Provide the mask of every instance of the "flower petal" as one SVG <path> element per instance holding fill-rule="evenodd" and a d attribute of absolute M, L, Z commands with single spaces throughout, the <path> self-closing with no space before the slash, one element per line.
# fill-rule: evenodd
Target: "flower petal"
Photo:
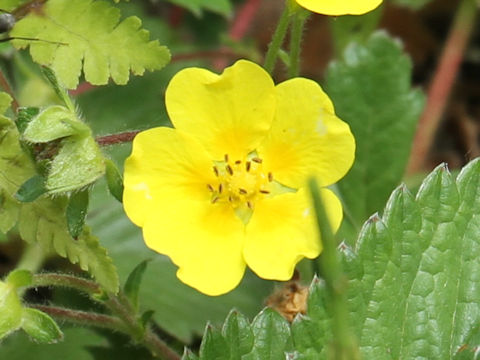
<path fill-rule="evenodd" d="M 212 169 L 212 164 L 207 153 L 198 142 L 174 129 L 162 127 L 147 130 L 140 133 L 134 138 L 132 153 L 125 163 L 123 204 L 127 214 L 132 221 L 139 226 L 143 226 L 145 219 L 156 207 L 156 202 L 164 198 L 190 198 L 208 201 L 210 197 L 207 187 L 208 183 L 215 181 L 215 176 Z"/>
<path fill-rule="evenodd" d="M 259 148 L 259 154 L 264 160 L 264 165 L 267 170 L 273 173 L 274 178 L 284 185 L 296 188 L 303 186 L 306 179 L 311 176 L 316 176 L 321 186 L 327 186 L 337 181 L 346 174 L 354 161 L 355 141 L 348 125 L 334 115 L 332 102 L 316 82 L 302 78 L 296 78 L 283 82 L 277 86 L 277 109 L 271 130 Z"/>
<path fill-rule="evenodd" d="M 299 5 L 313 12 L 326 15 L 338 16 L 350 14 L 351 15 L 358 15 L 366 13 L 375 9 L 382 3 L 382 0 L 296 0 Z"/>
<path fill-rule="evenodd" d="M 245 260 L 249 267 L 259 276 L 266 279 L 283 280 L 288 280 L 292 277 L 295 266 L 303 257 L 314 258 L 320 254 L 322 248 L 309 195 L 303 189 L 295 193 L 287 193 L 257 202 L 251 219 L 247 226 L 245 246 L 243 252 Z M 340 201 L 330 190 L 322 189 L 321 195 L 334 230 L 338 230 L 342 217 L 342 207 Z"/>
<path fill-rule="evenodd" d="M 273 81 L 266 71 L 259 66 L 249 61 L 240 60 L 219 75 L 201 68 L 188 68 L 177 73 L 172 79 L 166 91 L 166 106 L 171 120 L 175 127 L 195 137 L 212 155 L 214 160 L 220 160 L 227 154 L 234 158 L 240 159 L 255 148 L 269 130 L 275 109 L 275 93 Z"/>
<path fill-rule="evenodd" d="M 208 202 L 185 200 L 178 201 L 163 201 L 155 213 L 148 217 L 143 228 L 143 233 L 146 244 L 152 249 L 160 253 L 168 255 L 175 264 L 179 266 L 177 277 L 185 283 L 208 295 L 221 295 L 235 288 L 242 279 L 245 268 L 245 263 L 242 256 L 242 248 L 244 240 L 244 227 L 240 220 L 235 216 L 232 208 L 223 204 L 212 204 Z"/>

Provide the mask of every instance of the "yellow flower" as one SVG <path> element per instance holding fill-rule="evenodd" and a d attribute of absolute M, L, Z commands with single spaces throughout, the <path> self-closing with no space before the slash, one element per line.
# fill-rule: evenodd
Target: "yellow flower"
<path fill-rule="evenodd" d="M 338 16 L 343 15 L 361 15 L 373 10 L 381 4 L 383 0 L 295 0 L 299 5 L 313 12 L 326 15 Z"/>
<path fill-rule="evenodd" d="M 184 69 L 174 76 L 166 90 L 166 107 L 175 128 L 159 127 L 142 132 L 134 139 L 132 154 L 125 162 L 125 178 L 124 206 L 129 219 L 142 228 L 146 244 L 155 251 L 168 255 L 179 268 L 177 274 L 180 280 L 206 294 L 219 295 L 228 292 L 239 284 L 247 265 L 259 276 L 266 279 L 287 280 L 291 278 L 296 263 L 305 257 L 316 258 L 321 250 L 306 186 L 306 178 L 314 174 L 322 186 L 330 185 L 342 177 L 352 165 L 354 154 L 354 139 L 347 124 L 336 117 L 331 101 L 315 82 L 302 78 L 291 79 L 276 86 L 266 71 L 252 62 L 240 60 L 220 75 L 198 68 Z M 334 229 L 339 227 L 342 216 L 341 203 L 329 189 L 323 189 L 322 195 Z"/>

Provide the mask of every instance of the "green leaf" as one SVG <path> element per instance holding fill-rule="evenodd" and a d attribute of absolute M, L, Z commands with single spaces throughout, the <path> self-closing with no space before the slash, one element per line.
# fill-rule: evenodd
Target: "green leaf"
<path fill-rule="evenodd" d="M 118 292 L 118 277 L 116 269 L 106 251 L 99 243 L 98 239 L 90 234 L 89 230 L 85 228 L 76 241 L 71 237 L 68 230 L 65 215 L 67 203 L 68 201 L 66 197 L 58 197 L 54 199 L 47 198 L 38 200 L 31 203 L 24 204 L 21 210 L 19 223 L 18 224 L 21 237 L 26 241 L 32 243 L 38 243 L 47 251 L 54 251 L 61 256 L 68 258 L 73 264 L 78 263 L 82 269 L 89 272 L 107 291 L 114 292 Z"/>
<path fill-rule="evenodd" d="M 200 347 L 199 356 L 199 360 L 224 360 L 229 358 L 229 349 L 224 338 L 219 330 L 215 329 L 211 324 L 207 324 L 203 337 L 203 339 Z"/>
<path fill-rule="evenodd" d="M 236 310 L 232 310 L 229 314 L 223 326 L 222 333 L 227 342 L 227 346 L 229 349 L 229 357 L 225 357 L 225 359 L 234 360 L 241 360 L 243 355 L 249 353 L 252 349 L 254 341 L 253 333 L 247 318 L 242 314 Z"/>
<path fill-rule="evenodd" d="M 35 200 L 39 197 L 47 192 L 45 185 L 45 178 L 40 175 L 35 175 L 22 184 L 16 193 L 15 196 L 16 199 L 22 202 L 31 202 Z"/>
<path fill-rule="evenodd" d="M 166 0 L 174 4 L 185 8 L 189 10 L 197 16 L 201 16 L 203 10 L 209 10 L 220 14 L 226 16 L 230 16 L 232 12 L 232 6 L 230 0 Z"/>
<path fill-rule="evenodd" d="M 50 0 L 42 7 L 42 15 L 34 12 L 17 22 L 10 35 L 14 37 L 26 37 L 42 39 L 63 44 L 48 43 L 37 41 L 15 40 L 11 42 L 19 49 L 30 45 L 30 52 L 34 61 L 52 68 L 63 86 L 67 88 L 75 88 L 78 84 L 78 80 L 83 66 L 86 81 L 96 85 L 106 85 L 110 76 L 116 84 L 127 84 L 130 72 L 136 75 L 142 75 L 145 70 L 156 70 L 165 66 L 171 58 L 167 48 L 159 45 L 158 41 L 149 41 L 149 32 L 141 28 L 141 20 L 133 16 L 120 22 L 120 11 L 106 2 L 86 0 Z"/>
<path fill-rule="evenodd" d="M 40 112 L 35 118 L 30 121 L 23 134 L 25 140 L 35 143 L 42 143 L 51 141 L 74 135 L 82 135 L 87 136 L 90 132 L 88 126 L 83 123 L 77 118 L 76 114 L 69 109 L 59 105 L 54 105 Z"/>
<path fill-rule="evenodd" d="M 105 159 L 106 171 L 106 179 L 108 188 L 111 194 L 121 203 L 123 198 L 123 180 L 121 175 L 117 167 L 114 162 L 108 159 Z"/>
<path fill-rule="evenodd" d="M 77 239 L 83 229 L 85 222 L 85 218 L 87 214 L 89 199 L 89 193 L 88 189 L 73 193 L 70 197 L 66 210 L 66 215 L 67 225 L 70 235 L 75 239 Z"/>
<path fill-rule="evenodd" d="M 182 360 L 198 360 L 198 358 L 190 349 L 186 348 L 185 349 L 182 358 Z"/>
<path fill-rule="evenodd" d="M 0 189 L 0 232 L 5 234 L 17 223 L 19 211 L 20 211 L 20 205 L 17 200 L 12 197 L 9 193 L 2 189 Z"/>
<path fill-rule="evenodd" d="M 16 124 L 19 132 L 23 134 L 29 123 L 39 114 L 40 110 L 38 107 L 20 107 L 18 110 Z"/>
<path fill-rule="evenodd" d="M 49 82 L 53 88 L 54 92 L 56 93 L 58 97 L 71 112 L 75 112 L 75 108 L 71 99 L 69 95 L 65 90 L 59 83 L 57 78 L 53 70 L 48 67 L 44 66 L 41 69 L 43 74 L 45 77 Z"/>
<path fill-rule="evenodd" d="M 455 360 L 478 360 L 480 355 L 479 351 L 480 343 L 480 326 L 476 326 L 466 337 L 466 342 L 460 346 L 456 349 L 455 356 L 452 358 Z"/>
<path fill-rule="evenodd" d="M 16 288 L 28 286 L 32 283 L 32 274 L 30 271 L 21 269 L 16 269 L 9 273 L 6 279 L 6 282 L 10 284 Z"/>
<path fill-rule="evenodd" d="M 359 231 L 360 225 L 373 213 L 384 206 L 390 193 L 401 181 L 408 159 L 413 135 L 425 98 L 420 91 L 411 89 L 411 61 L 403 52 L 400 43 L 382 32 L 377 32 L 371 36 L 366 45 L 351 44 L 346 49 L 342 60 L 332 63 L 327 72 L 326 90 L 335 105 L 337 115 L 350 125 L 356 140 L 356 156 L 354 165 L 347 175 L 338 184 L 345 206 L 347 215 L 345 225 L 346 229 L 351 228 L 349 238 L 353 237 Z"/>
<path fill-rule="evenodd" d="M 56 323 L 51 317 L 44 313 L 38 310 L 29 308 L 23 309 L 22 324 L 22 328 L 35 342 L 48 344 L 52 344 L 57 342 L 63 339 L 63 334 Z"/>
<path fill-rule="evenodd" d="M 23 309 L 16 288 L 13 284 L 7 283 L 0 281 L 0 340 L 12 332 L 17 330 L 21 326 Z"/>
<path fill-rule="evenodd" d="M 245 360 L 285 360 L 285 353 L 288 349 L 290 338 L 290 328 L 288 323 L 282 316 L 272 309 L 266 308 L 256 316 L 252 323 L 252 327 L 255 339 L 253 350 L 242 358 Z"/>
<path fill-rule="evenodd" d="M 124 286 L 124 292 L 131 302 L 136 310 L 138 310 L 138 296 L 140 287 L 147 265 L 150 260 L 144 260 L 134 268 L 128 277 L 126 282 Z"/>
<path fill-rule="evenodd" d="M 91 136 L 72 136 L 62 141 L 62 147 L 57 155 L 51 163 L 50 169 L 46 183 L 46 187 L 51 194 L 62 193 L 82 188 L 92 183 L 105 174 L 105 167 L 104 158 L 97 143 Z"/>

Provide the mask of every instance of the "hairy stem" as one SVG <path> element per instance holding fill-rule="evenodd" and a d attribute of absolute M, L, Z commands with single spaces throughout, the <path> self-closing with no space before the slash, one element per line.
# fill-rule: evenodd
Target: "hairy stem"
<path fill-rule="evenodd" d="M 338 253 L 336 240 L 331 228 L 321 197 L 319 188 L 317 183 L 313 178 L 309 182 L 309 186 L 313 201 L 317 222 L 321 236 L 321 240 L 323 245 L 323 251 L 319 258 L 318 262 L 320 274 L 324 278 L 326 286 L 327 306 L 327 310 L 330 314 L 332 319 L 332 342 L 330 345 L 328 358 L 338 360 L 355 360 L 360 359 L 359 350 L 354 336 L 350 329 L 346 293 L 348 283 L 345 275 L 343 272 L 341 262 Z"/>
<path fill-rule="evenodd" d="M 288 78 L 298 77 L 300 70 L 300 62 L 301 46 L 304 27 L 309 14 L 310 13 L 301 9 L 295 12 L 295 14 L 293 18 L 290 39 L 290 44 L 289 55 L 290 61 L 289 60 Z"/>
<path fill-rule="evenodd" d="M 427 103 L 420 120 L 415 138 L 408 168 L 408 173 L 414 173 L 422 170 L 429 150 L 433 142 L 435 134 L 443 114 L 460 66 L 466 47 L 474 26 L 477 9 L 477 5 L 475 0 L 462 0 L 458 9 L 443 52 L 428 93 Z"/>
<path fill-rule="evenodd" d="M 121 332 L 128 335 L 129 333 L 123 322 L 118 318 L 98 313 L 81 311 L 59 307 L 34 304 L 29 304 L 28 307 L 37 309 L 48 314 L 57 320 L 59 320 L 77 324 L 85 326 L 89 326 L 103 328 Z"/>
<path fill-rule="evenodd" d="M 264 67 L 268 73 L 272 74 L 275 66 L 279 51 L 283 43 L 290 21 L 291 16 L 289 6 L 287 1 L 283 12 L 280 18 L 267 52 L 265 59 Z"/>
<path fill-rule="evenodd" d="M 16 114 L 19 105 L 18 101 L 17 101 L 12 89 L 9 84 L 6 78 L 1 70 L 0 71 L 0 87 L 7 93 L 11 96 L 12 100 L 12 108 Z"/>
<path fill-rule="evenodd" d="M 127 142 L 131 142 L 134 138 L 140 131 L 141 130 L 137 130 L 135 131 L 131 131 L 120 133 L 109 135 L 98 137 L 96 139 L 97 143 L 101 146 L 106 146 L 123 143 Z"/>
<path fill-rule="evenodd" d="M 37 274 L 33 275 L 32 283 L 31 287 L 54 286 L 67 287 L 79 290 L 86 293 L 90 295 L 98 295 L 102 293 L 102 289 L 98 284 L 92 281 L 86 279 L 71 275 L 56 273 L 45 273 L 41 274 Z"/>

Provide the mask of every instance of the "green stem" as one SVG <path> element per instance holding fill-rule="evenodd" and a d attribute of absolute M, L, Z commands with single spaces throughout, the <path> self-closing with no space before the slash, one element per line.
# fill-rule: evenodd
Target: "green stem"
<path fill-rule="evenodd" d="M 313 178 L 309 182 L 309 186 L 313 201 L 317 222 L 321 236 L 323 247 L 323 251 L 318 261 L 320 273 L 325 280 L 328 303 L 327 311 L 329 311 L 332 319 L 332 343 L 329 349 L 329 359 L 342 360 L 355 360 L 360 358 L 358 346 L 349 326 L 349 320 L 346 291 L 348 283 L 341 264 L 337 249 L 337 243 L 334 235 L 323 204 L 317 182 Z"/>
<path fill-rule="evenodd" d="M 289 60 L 288 78 L 293 78 L 299 76 L 301 45 L 303 32 L 306 21 L 310 13 L 301 9 L 295 12 L 292 23 L 290 38 L 290 50 L 289 55 L 290 61 Z"/>
<path fill-rule="evenodd" d="M 42 266 L 47 256 L 44 250 L 36 243 L 31 244 L 27 244 L 18 263 L 16 267 L 18 269 L 22 269 L 31 271 L 33 273 L 37 272 Z"/>
<path fill-rule="evenodd" d="M 28 304 L 28 307 L 37 309 L 50 315 L 57 320 L 64 321 L 85 326 L 89 326 L 103 328 L 124 333 L 128 335 L 129 333 L 124 323 L 118 318 L 98 313 L 75 310 L 59 307 L 34 304 Z"/>
<path fill-rule="evenodd" d="M 291 16 L 290 9 L 288 5 L 288 0 L 287 0 L 286 5 L 280 18 L 278 24 L 268 48 L 267 53 L 265 59 L 264 67 L 268 73 L 272 74 L 275 66 L 279 51 L 283 43 L 290 21 Z"/>
<path fill-rule="evenodd" d="M 32 283 L 31 287 L 52 286 L 56 286 L 73 288 L 86 293 L 90 295 L 94 295 L 99 296 L 102 292 L 101 287 L 96 283 L 92 281 L 82 278 L 71 275 L 62 274 L 56 273 L 45 273 L 41 274 L 37 274 L 33 275 Z"/>

